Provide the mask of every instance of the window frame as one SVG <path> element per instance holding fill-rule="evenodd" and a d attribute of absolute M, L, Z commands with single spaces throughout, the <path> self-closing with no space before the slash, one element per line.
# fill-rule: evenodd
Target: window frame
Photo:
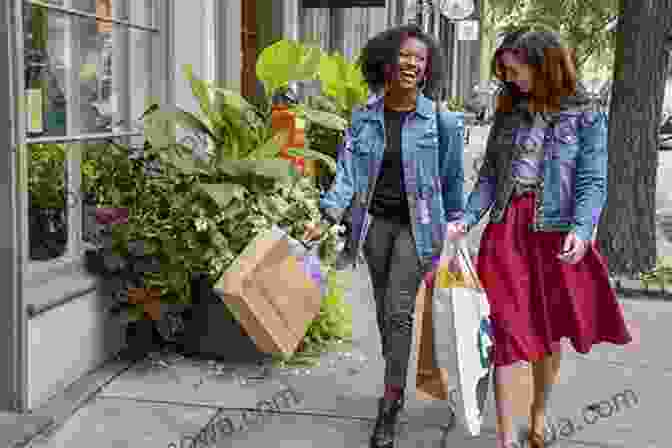
<path fill-rule="evenodd" d="M 172 79 L 168 70 L 172 56 L 169 37 L 172 4 L 173 0 L 151 0 L 147 13 L 148 25 L 133 23 L 128 16 L 133 7 L 128 0 L 112 5 L 113 11 L 112 18 L 71 8 L 72 0 L 65 0 L 63 7 L 37 0 L 15 0 L 12 28 L 16 36 L 12 79 L 16 96 L 14 103 L 16 122 L 13 130 L 15 137 L 17 152 L 18 216 L 21 253 L 19 269 L 24 273 L 24 285 L 39 285 L 73 269 L 82 272 L 83 258 L 87 243 L 82 240 L 82 215 L 83 211 L 81 194 L 74 194 L 71 203 L 68 199 L 67 225 L 68 239 L 65 253 L 59 257 L 43 261 L 30 259 L 28 223 L 28 168 L 30 161 L 30 143 L 63 143 L 70 146 L 66 163 L 66 186 L 68 192 L 79 192 L 81 177 L 82 143 L 111 139 L 126 142 L 132 137 L 143 136 L 141 131 L 132 130 L 128 124 L 124 130 L 115 129 L 111 132 L 78 134 L 72 131 L 72 107 L 67 108 L 67 130 L 64 136 L 32 137 L 28 134 L 27 116 L 22 112 L 25 90 L 24 71 L 25 67 L 24 50 L 23 7 L 27 4 L 46 8 L 49 13 L 61 14 L 86 20 L 95 20 L 113 24 L 116 30 L 121 30 L 120 50 L 113 53 L 113 78 L 120 78 L 115 88 L 120 94 L 118 107 L 124 118 L 129 116 L 131 94 L 129 87 L 129 75 L 135 61 L 130 46 L 130 32 L 138 30 L 149 35 L 151 58 L 148 75 L 146 98 L 153 98 L 165 103 L 167 99 Z M 76 99 L 72 100 L 78 89 L 69 88 L 71 83 L 78 87 L 76 80 L 70 78 L 65 85 L 69 100 L 68 104 L 79 104 Z M 76 55 L 76 42 L 69 38 L 66 49 L 66 60 L 71 63 Z M 75 27 L 68 27 L 71 32 Z"/>

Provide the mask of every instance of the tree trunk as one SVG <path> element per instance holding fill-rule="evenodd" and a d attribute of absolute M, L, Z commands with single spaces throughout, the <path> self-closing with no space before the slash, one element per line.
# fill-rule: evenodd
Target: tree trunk
<path fill-rule="evenodd" d="M 655 202 L 657 179 L 658 153 L 657 132 L 661 116 L 668 55 L 664 48 L 664 41 L 672 32 L 672 0 L 621 0 L 621 9 L 616 48 L 613 92 L 610 110 L 608 146 L 609 150 L 607 203 L 598 229 L 598 238 L 612 274 L 630 276 L 653 269 L 656 259 Z"/>

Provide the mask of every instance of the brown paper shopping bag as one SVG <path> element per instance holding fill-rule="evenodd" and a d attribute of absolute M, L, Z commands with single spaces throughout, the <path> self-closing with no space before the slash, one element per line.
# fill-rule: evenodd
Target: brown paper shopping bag
<path fill-rule="evenodd" d="M 261 352 L 272 354 L 277 353 L 292 354 L 303 338 L 308 327 L 320 311 L 321 293 L 319 285 L 308 277 L 301 264 L 301 259 L 294 255 L 287 236 L 280 229 L 274 228 L 260 235 L 251 242 L 223 275 L 214 288 L 233 312 L 241 325 Z"/>
<path fill-rule="evenodd" d="M 427 286 L 423 280 L 416 297 L 415 332 L 417 352 L 416 394 L 418 400 L 449 400 L 448 379 L 448 371 L 444 368 L 438 368 L 435 363 L 433 345 L 434 338 L 432 320 L 432 300 L 433 288 Z"/>

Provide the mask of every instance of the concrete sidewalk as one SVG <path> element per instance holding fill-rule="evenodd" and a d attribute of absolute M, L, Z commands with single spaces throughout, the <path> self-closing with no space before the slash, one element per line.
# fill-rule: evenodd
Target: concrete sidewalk
<path fill-rule="evenodd" d="M 200 433 L 212 437 L 212 443 L 195 443 L 199 447 L 255 447 L 268 446 L 293 447 L 366 447 L 376 411 L 376 400 L 382 391 L 382 368 L 371 289 L 364 265 L 353 276 L 353 285 L 348 296 L 354 315 L 354 344 L 342 354 L 335 352 L 325 356 L 317 368 L 298 374 L 268 367 L 219 365 L 165 356 L 163 367 L 159 361 L 138 363 L 114 379 L 61 426 L 50 433 L 36 438 L 29 446 L 43 448 L 93 446 L 104 448 L 140 446 L 150 448 L 186 447 Z M 560 383 L 555 389 L 552 407 L 560 438 L 555 447 L 662 447 L 668 445 L 664 414 L 672 372 L 672 360 L 662 352 L 672 317 L 672 303 L 648 300 L 623 300 L 624 311 L 640 341 L 625 349 L 607 345 L 596 347 L 588 356 L 579 355 L 568 349 L 564 358 Z M 419 402 L 410 397 L 398 447 L 444 447 L 485 448 L 494 447 L 494 409 L 490 409 L 483 433 L 479 438 L 468 438 L 454 422 L 448 402 Z M 524 398 L 529 381 L 522 378 L 518 395 Z M 261 416 L 253 412 L 256 407 L 268 410 Z"/>

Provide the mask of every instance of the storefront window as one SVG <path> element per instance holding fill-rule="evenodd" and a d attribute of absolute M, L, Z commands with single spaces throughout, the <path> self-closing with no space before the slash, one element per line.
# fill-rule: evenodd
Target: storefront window
<path fill-rule="evenodd" d="M 330 50 L 331 12 L 329 8 L 302 8 L 300 11 L 301 16 L 300 29 L 300 33 L 302 40 L 319 44 L 320 48 L 326 50 Z"/>
<path fill-rule="evenodd" d="M 88 239 L 86 216 L 90 216 L 90 205 L 87 211 L 86 168 L 81 162 L 86 160 L 86 147 L 106 139 L 121 138 L 140 132 L 136 121 L 152 99 L 152 56 L 157 30 L 153 29 L 153 0 L 53 0 L 39 4 L 24 0 L 23 11 L 26 144 L 29 152 L 28 163 L 29 192 L 28 197 L 28 235 L 31 260 L 51 260 L 66 255 L 76 257 L 82 250 L 82 240 Z"/>

